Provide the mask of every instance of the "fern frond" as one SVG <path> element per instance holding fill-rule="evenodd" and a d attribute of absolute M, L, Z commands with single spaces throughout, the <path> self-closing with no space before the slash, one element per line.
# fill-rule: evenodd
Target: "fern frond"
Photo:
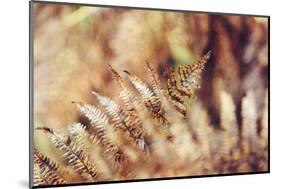
<path fill-rule="evenodd" d="M 152 84 L 153 91 L 155 95 L 159 98 L 161 98 L 163 95 L 163 90 L 161 86 L 161 83 L 158 77 L 158 75 L 149 62 L 146 63 L 146 64 L 149 71 L 149 77 Z"/>
<path fill-rule="evenodd" d="M 134 111 L 136 107 L 137 108 L 138 108 L 138 104 L 137 99 L 129 89 L 125 86 L 125 82 L 124 81 L 121 77 L 119 73 L 110 65 L 108 63 L 108 67 L 109 67 L 111 72 L 112 72 L 115 79 L 118 82 L 122 89 L 120 93 L 119 94 L 120 99 L 122 100 L 127 108 L 128 111 Z"/>
<path fill-rule="evenodd" d="M 35 148 L 34 153 L 34 184 L 35 186 L 46 185 L 51 185 L 66 184 L 66 182 L 62 176 L 60 174 L 60 167 L 56 163 L 52 161 L 47 157 L 42 154 L 37 150 Z"/>
<path fill-rule="evenodd" d="M 200 84 L 199 86 L 198 81 L 199 80 L 201 76 L 201 72 L 202 72 L 205 66 L 211 55 L 211 51 L 208 51 L 205 55 L 201 57 L 198 61 L 191 65 L 186 65 L 185 70 L 182 68 L 180 66 L 178 71 L 181 82 L 181 86 L 186 89 L 190 91 L 192 91 L 195 89 L 200 88 Z"/>
<path fill-rule="evenodd" d="M 177 81 L 176 81 L 174 69 L 167 67 L 165 69 L 165 75 L 167 78 L 166 85 L 167 83 L 168 98 L 178 112 L 179 112 L 184 116 L 186 116 L 186 112 L 187 112 L 185 105 L 184 98 L 183 100 L 182 96 L 187 96 L 190 94 L 188 93 L 187 93 L 183 90 L 178 89 L 177 85 Z"/>
<path fill-rule="evenodd" d="M 35 162 L 35 157 L 34 159 L 34 163 L 33 172 L 34 170 L 33 175 L 34 173 L 33 184 L 35 186 L 39 186 L 43 185 L 47 183 L 42 175 L 41 171 L 40 164 Z"/>
<path fill-rule="evenodd" d="M 163 108 L 161 102 L 160 98 L 155 95 L 143 81 L 136 76 L 135 76 L 131 74 L 127 71 L 123 71 L 128 74 L 128 77 L 131 82 L 141 95 L 144 103 L 145 105 L 150 111 L 153 119 L 157 120 L 159 123 L 167 125 L 169 124 L 168 120 L 165 118 L 164 113 L 165 113 Z"/>
<path fill-rule="evenodd" d="M 92 124 L 90 129 L 92 129 L 94 133 L 92 140 L 96 140 L 97 142 L 102 144 L 104 146 L 112 146 L 111 141 L 108 136 L 108 131 L 107 131 L 109 124 L 108 118 L 107 117 L 102 111 L 95 107 L 95 106 L 84 103 L 75 102 L 75 103 L 77 107 L 80 111 L 82 113 L 91 121 L 91 125 Z"/>
<path fill-rule="evenodd" d="M 123 89 L 124 85 L 125 87 L 123 79 L 121 77 L 117 71 L 109 64 L 107 64 L 111 72 L 112 72 L 115 79 Z"/>
<path fill-rule="evenodd" d="M 187 65 L 186 67 L 186 71 L 188 75 L 195 74 L 200 74 L 203 70 L 205 65 L 210 58 L 211 56 L 211 51 L 209 51 L 204 55 L 195 63 L 191 65 Z"/>
<path fill-rule="evenodd" d="M 142 123 L 137 113 L 137 110 L 139 107 L 137 100 L 137 99 L 132 93 L 125 85 L 123 80 L 119 74 L 116 70 L 114 70 L 112 66 L 108 65 L 115 78 L 118 82 L 120 85 L 122 89 L 120 93 L 119 94 L 120 99 L 124 102 L 126 109 L 127 110 L 124 110 L 119 106 L 116 103 L 117 110 L 114 112 L 108 112 L 112 117 L 114 124 L 118 125 L 123 124 L 124 126 L 127 130 L 129 134 L 134 140 L 140 149 L 148 151 L 147 150 L 147 146 L 144 140 L 144 129 L 142 125 Z"/>
<path fill-rule="evenodd" d="M 105 107 L 106 111 L 111 117 L 112 122 L 115 127 L 123 129 L 129 136 L 133 138 L 133 139 L 142 150 L 146 150 L 147 148 L 146 144 L 144 140 L 144 128 L 143 128 L 140 120 L 136 113 L 137 112 L 130 111 L 132 112 L 128 112 L 124 110 L 115 102 L 109 98 L 102 96 L 95 92 L 93 92 L 93 93 L 97 98 L 101 104 Z"/>
<path fill-rule="evenodd" d="M 147 85 L 136 76 L 131 75 L 128 71 L 123 71 L 128 74 L 129 79 L 141 95 L 144 101 L 146 106 L 152 109 L 153 112 L 157 112 L 161 110 L 161 103 L 159 98 L 158 100 L 152 91 L 151 91 Z"/>
<path fill-rule="evenodd" d="M 180 82 L 180 85 L 175 87 L 177 88 L 177 90 L 184 96 L 188 96 L 189 98 L 193 96 L 192 91 L 189 85 L 190 85 L 189 79 L 187 73 L 185 69 L 180 65 L 178 68 L 178 74 Z"/>
<path fill-rule="evenodd" d="M 98 172 L 97 172 L 95 164 L 91 161 L 90 160 L 88 156 L 81 150 L 79 146 L 78 146 L 70 140 L 70 138 L 56 132 L 49 128 L 45 127 L 40 127 L 42 128 L 38 128 L 38 130 L 43 130 L 46 134 L 49 139 L 55 146 L 55 147 L 63 152 L 63 157 L 66 159 L 70 166 L 71 166 L 78 172 L 79 172 L 82 177 L 90 181 L 96 180 L 98 176 Z"/>
<path fill-rule="evenodd" d="M 124 89 L 119 93 L 119 98 L 121 99 L 124 104 L 127 111 L 131 112 L 135 112 L 135 113 L 141 108 L 138 101 L 137 100 L 136 96 L 132 94 L 132 92 L 128 90 Z"/>
<path fill-rule="evenodd" d="M 95 107 L 95 106 L 84 103 L 79 103 L 75 102 L 79 110 L 90 120 L 92 124 L 91 129 L 93 129 L 94 135 L 93 140 L 95 140 L 99 143 L 106 149 L 104 153 L 111 155 L 114 160 L 119 163 L 123 162 L 126 158 L 122 151 L 119 148 L 112 140 L 108 132 L 109 122 L 107 116 L 100 110 Z"/>
<path fill-rule="evenodd" d="M 118 117 L 121 111 L 122 113 L 123 111 L 119 105 L 115 102 L 109 98 L 104 96 L 102 96 L 97 93 L 93 91 L 92 94 L 97 98 L 101 105 L 105 107 L 106 112 L 113 118 L 112 120 L 114 124 L 115 127 L 118 128 L 125 130 L 126 130 L 126 126 L 125 128 L 124 124 L 118 122 Z M 123 117 L 122 122 L 125 118 L 127 119 L 127 117 Z M 125 121 L 127 121 L 128 120 L 124 120 Z"/>
<path fill-rule="evenodd" d="M 104 125 L 102 126 L 107 127 L 109 125 L 109 121 L 107 116 L 100 110 L 93 105 L 91 105 L 86 103 L 76 102 L 72 102 L 75 103 L 80 112 L 84 114 L 90 121 L 96 125 Z"/>
<path fill-rule="evenodd" d="M 197 62 L 192 65 L 187 65 L 185 69 L 181 66 L 178 67 L 178 71 L 179 85 L 178 85 L 175 72 L 173 68 L 166 67 L 164 75 L 166 76 L 167 80 L 167 87 L 169 99 L 176 109 L 179 112 L 184 116 L 186 116 L 187 111 L 183 97 L 186 96 L 189 98 L 194 97 L 194 89 L 199 88 L 198 79 L 199 81 L 200 75 L 201 73 L 204 68 L 204 66 L 210 57 L 211 53 L 211 51 L 210 50 L 207 54 L 200 58 Z"/>
<path fill-rule="evenodd" d="M 103 180 L 112 177 L 112 174 L 110 169 L 106 161 L 106 157 L 108 157 L 109 156 L 104 157 L 102 153 L 103 148 L 97 141 L 93 142 L 93 135 L 90 134 L 89 128 L 86 126 L 80 123 L 75 123 L 69 126 L 68 125 L 68 130 L 70 133 L 71 137 L 79 147 L 81 147 L 89 156 L 95 162 L 97 170 L 99 170 L 99 180 Z"/>
<path fill-rule="evenodd" d="M 89 138 L 90 138 L 89 134 L 86 130 L 86 126 L 80 123 L 75 123 L 69 126 L 68 125 L 68 130 L 71 135 L 78 146 L 82 149 L 87 149 L 87 147 L 89 144 Z"/>
<path fill-rule="evenodd" d="M 172 88 L 172 89 L 178 91 L 175 93 L 178 93 L 178 96 L 186 96 L 191 97 L 191 95 L 190 91 L 189 91 L 177 84 L 177 81 L 175 71 L 174 69 L 167 66 L 166 66 L 164 75 L 167 77 L 167 81 L 169 81 Z"/>

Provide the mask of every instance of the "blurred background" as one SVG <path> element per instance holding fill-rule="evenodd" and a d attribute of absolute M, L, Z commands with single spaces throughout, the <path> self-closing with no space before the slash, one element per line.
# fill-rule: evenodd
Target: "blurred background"
<path fill-rule="evenodd" d="M 255 102 L 257 118 L 257 125 L 261 124 L 265 105 L 264 101 L 268 90 L 268 19 L 263 17 L 204 14 L 185 12 L 167 12 L 148 10 L 139 10 L 120 8 L 83 7 L 76 5 L 47 4 L 35 3 L 34 11 L 34 127 L 46 126 L 59 129 L 65 127 L 81 118 L 76 108 L 71 102 L 76 101 L 95 103 L 95 99 L 91 96 L 91 89 L 113 98 L 117 97 L 119 88 L 105 64 L 111 64 L 122 76 L 122 71 L 126 69 L 135 74 L 146 82 L 148 73 L 145 64 L 148 60 L 158 72 L 159 77 L 163 77 L 163 70 L 166 65 L 176 68 L 177 66 L 191 64 L 210 49 L 213 53 L 202 74 L 201 88 L 197 92 L 197 100 L 207 110 L 212 127 L 221 127 L 220 115 L 221 111 L 220 100 L 221 90 L 226 91 L 233 100 L 235 108 L 235 119 L 239 128 L 242 124 L 242 100 L 249 90 Z M 37 146 L 46 143 L 41 139 L 36 141 Z"/>
<path fill-rule="evenodd" d="M 212 56 L 202 75 L 203 79 L 201 88 L 198 92 L 199 97 L 212 115 L 212 120 L 215 125 L 219 125 L 218 110 L 219 106 L 217 92 L 219 88 L 223 88 L 232 95 L 237 106 L 241 105 L 241 98 L 247 90 L 254 90 L 258 105 L 261 106 L 264 97 L 263 90 L 268 87 L 268 22 L 267 18 L 245 16 L 229 16 L 176 12 L 165 12 L 146 10 L 137 10 L 118 8 L 83 7 L 72 5 L 46 4 L 36 3 L 34 13 L 34 40 L 35 120 L 36 125 L 48 125 L 52 127 L 63 127 L 76 119 L 76 111 L 71 102 L 72 100 L 91 101 L 91 89 L 102 90 L 105 95 L 111 96 L 117 94 L 114 88 L 118 84 L 112 80 L 105 63 L 112 64 L 119 72 L 126 69 L 146 80 L 145 62 L 149 61 L 158 71 L 159 75 L 163 77 L 163 67 L 168 64 L 175 67 L 180 64 L 184 65 L 192 63 L 208 50 L 212 50 Z M 236 117 L 240 120 L 239 109 Z"/>

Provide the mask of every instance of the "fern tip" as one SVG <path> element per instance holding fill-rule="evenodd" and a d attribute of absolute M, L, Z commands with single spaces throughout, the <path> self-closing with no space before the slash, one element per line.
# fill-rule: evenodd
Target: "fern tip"
<path fill-rule="evenodd" d="M 51 128 L 45 127 L 38 127 L 34 129 L 39 130 L 41 130 L 45 132 L 52 133 L 53 133 L 53 130 Z"/>
<path fill-rule="evenodd" d="M 123 72 L 129 75 L 131 75 L 131 73 L 129 71 L 125 70 Z"/>

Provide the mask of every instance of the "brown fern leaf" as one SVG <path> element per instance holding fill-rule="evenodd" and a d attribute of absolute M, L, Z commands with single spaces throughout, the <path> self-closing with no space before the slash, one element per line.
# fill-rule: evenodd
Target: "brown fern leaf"
<path fill-rule="evenodd" d="M 130 117 L 130 120 L 135 120 L 134 123 L 135 124 L 128 123 L 129 127 L 127 127 L 130 133 L 130 130 L 143 130 L 143 129 L 140 118 L 138 117 L 136 109 L 139 108 L 139 107 L 136 96 L 124 85 L 124 82 L 118 72 L 115 70 L 109 65 L 111 70 L 114 75 L 115 78 L 118 82 L 122 88 L 121 92 L 119 94 L 120 99 L 124 102 L 126 109 L 127 112 L 123 111 L 116 103 L 116 106 L 120 112 L 121 115 L 123 114 L 124 115 L 120 117 Z M 143 134 L 144 132 L 139 131 L 136 133 L 131 133 L 132 136 L 134 136 L 134 138 L 143 138 Z M 109 112 L 109 114 L 113 114 L 115 112 Z M 130 127 L 134 127 L 135 128 L 130 128 Z M 126 114 L 126 116 L 125 116 L 124 114 Z"/>
<path fill-rule="evenodd" d="M 94 136 L 92 137 L 92 141 L 96 141 L 102 145 L 105 149 L 105 153 L 110 155 L 110 158 L 114 158 L 115 163 L 120 163 L 125 161 L 127 159 L 125 155 L 121 150 L 112 140 L 108 133 L 109 121 L 106 115 L 100 110 L 95 107 L 95 106 L 84 103 L 81 103 L 75 102 L 77 106 L 81 113 L 82 113 L 90 120 L 92 124 L 90 133 L 94 133 Z"/>
<path fill-rule="evenodd" d="M 118 80 L 118 82 L 122 88 L 125 87 L 123 79 L 121 77 L 117 71 L 109 64 L 107 64 L 110 70 L 113 74 L 114 77 L 117 82 Z"/>
<path fill-rule="evenodd" d="M 182 87 L 189 91 L 193 91 L 195 89 L 200 88 L 198 81 L 199 80 L 201 76 L 201 72 L 202 72 L 205 66 L 211 55 L 211 51 L 208 51 L 205 55 L 201 57 L 198 61 L 191 65 L 186 65 L 185 70 L 181 67 L 179 67 L 178 71 L 181 82 L 180 82 Z"/>
<path fill-rule="evenodd" d="M 66 184 L 66 182 L 62 176 L 60 174 L 60 167 L 56 163 L 52 161 L 47 157 L 42 154 L 37 150 L 35 148 L 34 153 L 34 184 L 35 186 L 46 185 L 51 185 Z"/>
<path fill-rule="evenodd" d="M 163 95 L 163 90 L 161 86 L 161 83 L 158 77 L 158 75 L 154 69 L 152 67 L 148 61 L 146 64 L 149 71 L 149 76 L 151 83 L 152 81 L 152 86 L 154 94 L 159 98 L 161 98 Z"/>
<path fill-rule="evenodd" d="M 143 150 L 147 150 L 147 146 L 144 140 L 144 128 L 143 128 L 140 120 L 136 113 L 136 112 L 131 111 L 129 112 L 124 110 L 115 102 L 109 98 L 102 96 L 95 92 L 92 93 L 97 97 L 97 98 L 101 104 L 105 107 L 106 112 L 111 116 L 111 118 L 113 125 L 117 128 L 121 128 L 126 131 L 127 135 L 131 136 L 138 146 L 140 148 Z"/>
<path fill-rule="evenodd" d="M 195 63 L 191 65 L 187 65 L 186 67 L 186 71 L 188 75 L 191 75 L 193 73 L 198 74 L 196 73 L 200 74 L 204 68 L 205 65 L 211 56 L 211 51 L 209 51 L 204 55 Z"/>
<path fill-rule="evenodd" d="M 160 98 L 155 95 L 153 91 L 151 91 L 147 85 L 140 79 L 138 77 L 131 74 L 127 71 L 123 71 L 128 74 L 129 79 L 131 82 L 141 95 L 145 106 L 150 110 L 153 119 L 154 119 L 160 123 L 161 124 L 167 125 L 169 124 L 168 120 L 164 117 L 165 112 L 161 104 L 161 102 Z"/>
<path fill-rule="evenodd" d="M 45 127 L 40 127 L 42 128 L 36 128 L 39 130 L 43 130 L 46 134 L 50 141 L 54 144 L 56 148 L 60 150 L 64 153 L 63 156 L 66 159 L 70 166 L 72 166 L 74 170 L 75 170 L 84 178 L 89 181 L 93 181 L 97 180 L 98 176 L 98 172 L 97 172 L 95 164 L 89 160 L 89 157 L 85 155 L 84 151 L 79 148 L 81 147 L 78 146 L 70 140 L 70 138 L 56 132 L 49 128 Z"/>
<path fill-rule="evenodd" d="M 173 68 L 168 68 L 170 67 L 166 66 L 164 75 L 167 77 L 167 82 L 169 78 L 170 82 L 169 80 L 170 84 L 174 91 L 175 89 L 179 95 L 177 96 L 189 96 L 191 95 L 190 92 L 180 86 L 178 86 L 176 77 L 175 72 Z"/>
<path fill-rule="evenodd" d="M 122 110 L 118 105 L 114 106 L 119 108 L 115 111 L 117 112 L 107 112 L 114 117 L 112 118 L 117 121 L 117 124 L 121 123 L 125 123 L 125 127 L 127 128 L 129 134 L 134 140 L 140 149 L 147 151 L 147 146 L 144 140 L 145 131 L 142 125 L 141 119 L 139 117 L 136 109 L 140 109 L 138 104 L 137 99 L 132 93 L 125 85 L 123 80 L 119 74 L 116 70 L 114 70 L 112 66 L 108 65 L 115 78 L 118 82 L 120 85 L 122 89 L 120 93 L 119 94 L 120 99 L 124 102 L 126 109 L 126 111 Z M 124 122 L 123 122 L 122 118 L 126 118 L 123 120 L 128 120 Z"/>
<path fill-rule="evenodd" d="M 85 103 L 79 102 L 75 102 L 73 101 L 74 105 L 75 103 L 80 112 L 84 114 L 93 124 L 98 125 L 102 125 L 104 127 L 108 127 L 109 123 L 108 117 L 99 109 L 92 105 Z"/>
<path fill-rule="evenodd" d="M 78 146 L 82 149 L 87 149 L 87 148 L 89 145 L 90 134 L 86 131 L 86 126 L 80 123 L 75 123 L 69 126 L 68 125 L 68 130 L 71 135 Z"/>
<path fill-rule="evenodd" d="M 180 86 L 177 86 L 178 91 L 180 91 L 183 96 L 188 96 L 189 98 L 192 97 L 193 93 L 192 95 L 192 90 L 189 88 L 188 83 L 188 78 L 186 70 L 181 66 L 179 66 L 178 69 L 178 74 L 180 82 Z"/>
<path fill-rule="evenodd" d="M 33 172 L 34 170 L 33 174 L 34 176 L 33 181 L 33 185 L 35 186 L 39 186 L 46 185 L 47 183 L 42 175 L 41 171 L 40 164 L 35 162 L 36 160 L 34 157 L 34 163 Z"/>
<path fill-rule="evenodd" d="M 184 104 L 185 103 L 183 98 L 182 97 L 182 96 L 186 96 L 189 94 L 184 91 L 179 89 L 178 90 L 177 83 L 175 76 L 175 73 L 173 69 L 168 67 L 166 67 L 165 70 L 165 75 L 167 78 L 167 84 L 168 98 L 172 104 L 173 104 L 177 111 L 181 113 L 184 116 L 186 116 L 186 108 Z"/>
<path fill-rule="evenodd" d="M 112 66 L 108 64 L 108 68 L 109 67 L 111 72 L 112 72 L 115 79 L 118 82 L 122 89 L 120 93 L 119 94 L 120 99 L 125 103 L 125 107 L 126 106 L 128 111 L 135 111 L 136 108 L 138 108 L 138 104 L 137 99 L 129 89 L 125 86 L 125 82 L 124 81 L 120 75 Z"/>
<path fill-rule="evenodd" d="M 117 125 L 121 125 L 123 124 L 133 138 L 137 140 L 143 140 L 144 136 L 144 129 L 141 122 L 136 110 L 137 109 L 139 108 L 138 104 L 137 99 L 132 93 L 124 84 L 124 82 L 118 72 L 116 71 L 109 65 L 110 68 L 115 78 L 119 83 L 122 88 L 122 90 L 119 95 L 120 99 L 124 102 L 126 109 L 127 110 L 124 110 L 113 101 L 108 100 L 109 103 L 106 103 L 112 105 L 117 108 L 116 109 L 114 113 L 114 111 L 110 111 L 110 109 L 106 108 L 109 114 L 113 116 L 113 120 L 116 120 L 115 124 Z M 106 107 L 106 104 L 102 104 L 105 105 Z"/>
<path fill-rule="evenodd" d="M 187 112 L 186 108 L 184 104 L 184 101 L 180 96 L 177 90 L 174 90 L 174 89 L 171 85 L 169 78 L 167 82 L 168 93 L 169 99 L 174 106 L 178 112 L 179 112 L 184 116 L 186 116 Z"/>
<path fill-rule="evenodd" d="M 87 126 L 84 125 L 80 123 L 75 123 L 69 126 L 68 125 L 68 130 L 71 136 L 71 140 L 72 138 L 78 146 L 82 148 L 87 155 L 96 163 L 96 169 L 99 170 L 99 181 L 107 180 L 107 179 L 112 177 L 112 173 L 113 169 L 110 168 L 111 165 L 106 161 L 109 156 L 106 155 L 108 154 L 103 154 L 102 152 L 104 148 L 96 142 L 93 142 L 93 140 L 92 136 L 89 132 Z M 114 166 L 115 162 L 113 162 Z"/>

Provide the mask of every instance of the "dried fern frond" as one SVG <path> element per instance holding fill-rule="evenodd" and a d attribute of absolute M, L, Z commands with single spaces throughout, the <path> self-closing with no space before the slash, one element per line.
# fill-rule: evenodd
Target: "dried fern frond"
<path fill-rule="evenodd" d="M 144 141 L 143 137 L 139 134 L 144 135 L 144 129 L 142 124 L 141 117 L 145 119 L 146 116 L 150 117 L 143 109 L 142 105 L 138 102 L 136 97 L 124 84 L 124 82 L 121 77 L 116 70 L 115 70 L 109 65 L 110 69 L 114 75 L 114 78 L 118 81 L 122 88 L 121 92 L 119 94 L 120 99 L 124 102 L 125 107 L 120 114 L 121 122 L 122 117 L 126 119 L 125 124 L 134 139 L 140 148 L 148 150 Z M 156 92 L 150 91 L 153 96 L 152 98 L 157 98 L 160 104 L 160 99 L 163 100 L 162 91 L 161 85 L 156 73 L 151 66 L 147 63 L 148 68 L 150 73 L 150 80 L 154 87 L 153 87 Z M 164 113 L 163 109 L 157 113 L 150 111 L 154 120 L 157 120 L 157 124 L 164 123 L 164 125 L 159 125 L 160 130 L 159 130 L 162 134 L 170 136 L 171 134 L 167 128 L 168 122 L 165 122 L 166 118 L 159 115 Z M 155 94 L 157 92 L 158 96 Z M 160 121 L 163 120 L 165 121 Z"/>
<path fill-rule="evenodd" d="M 112 73 L 113 73 L 113 75 L 116 81 L 118 81 L 118 82 L 122 88 L 125 87 L 124 81 L 123 80 L 117 71 L 109 64 L 107 64 L 107 65 Z"/>
<path fill-rule="evenodd" d="M 124 110 L 116 103 L 108 98 L 107 99 L 108 103 L 107 104 L 103 104 L 106 108 L 107 112 L 113 117 L 114 122 L 117 126 L 120 125 L 124 125 L 119 127 L 122 127 L 127 128 L 130 134 L 131 135 L 135 138 L 143 139 L 144 133 L 142 125 L 140 119 L 137 114 L 136 108 L 138 108 L 138 103 L 136 98 L 132 93 L 125 85 L 123 80 L 117 71 L 112 68 L 112 66 L 108 65 L 115 78 L 118 82 L 122 88 L 122 90 L 119 95 L 120 99 L 123 100 L 124 104 L 125 104 L 126 110 Z M 112 107 L 115 107 L 115 111 L 111 111 L 114 109 L 107 108 L 107 105 L 110 105 L 110 103 Z M 99 98 L 97 93 L 94 94 Z M 106 97 L 103 98 L 106 99 Z"/>
<path fill-rule="evenodd" d="M 192 94 L 191 86 L 189 86 L 189 82 L 195 82 L 193 79 L 192 81 L 190 77 L 189 79 L 186 71 L 181 65 L 178 68 L 178 74 L 180 82 L 180 85 L 178 86 L 176 85 L 177 90 L 184 96 L 188 96 L 189 98 L 192 97 L 193 93 Z"/>
<path fill-rule="evenodd" d="M 182 65 L 178 67 L 178 70 L 179 86 L 177 81 L 176 76 L 174 69 L 167 66 L 165 69 L 165 73 L 164 74 L 166 78 L 168 95 L 169 99 L 176 109 L 179 112 L 184 116 L 186 116 L 187 112 L 184 99 L 183 97 L 187 96 L 188 98 L 195 97 L 194 90 L 195 89 L 199 88 L 198 80 L 199 80 L 201 73 L 202 72 L 207 61 L 210 58 L 211 52 L 210 50 L 209 52 L 198 60 L 198 61 L 191 65 L 187 65 L 184 69 Z"/>
<path fill-rule="evenodd" d="M 90 133 L 93 133 L 93 135 L 92 139 L 105 146 L 113 146 L 113 145 L 109 136 L 108 137 L 108 132 L 109 122 L 108 117 L 100 110 L 94 106 L 86 103 L 81 103 L 75 102 L 75 103 L 77 107 L 80 111 L 82 113 L 91 121 L 91 124 Z"/>
<path fill-rule="evenodd" d="M 91 161 L 90 161 L 88 156 L 86 155 L 85 154 L 83 150 L 81 150 L 79 146 L 78 146 L 70 140 L 70 138 L 56 132 L 49 128 L 45 127 L 40 127 L 42 128 L 36 128 L 39 130 L 43 130 L 46 134 L 49 139 L 55 146 L 55 147 L 63 152 L 63 157 L 66 159 L 70 166 L 72 166 L 74 170 L 75 170 L 84 178 L 89 181 L 93 181 L 97 180 L 98 174 L 95 164 Z"/>
<path fill-rule="evenodd" d="M 93 131 L 94 135 L 92 139 L 97 141 L 97 142 L 102 144 L 106 150 L 105 149 L 105 153 L 111 155 L 113 159 L 114 158 L 115 162 L 121 163 L 121 162 L 125 161 L 126 157 L 125 156 L 118 146 L 112 140 L 108 132 L 109 122 L 109 121 L 106 115 L 100 110 L 95 107 L 95 106 L 84 103 L 79 103 L 75 102 L 78 108 L 91 122 L 92 123 L 91 128 Z"/>
<path fill-rule="evenodd" d="M 104 127 L 108 127 L 109 123 L 108 117 L 100 110 L 93 105 L 91 105 L 86 103 L 76 102 L 72 102 L 75 103 L 80 112 L 84 114 L 93 124 L 98 125 L 103 125 Z"/>
<path fill-rule="evenodd" d="M 165 69 L 165 75 L 167 78 L 166 85 L 167 83 L 168 98 L 173 105 L 176 109 L 179 112 L 184 116 L 186 116 L 187 111 L 185 106 L 185 102 L 182 96 L 187 96 L 190 94 L 182 90 L 177 87 L 177 83 L 175 75 L 174 69 L 167 67 Z"/>
<path fill-rule="evenodd" d="M 143 150 L 147 150 L 147 146 L 144 140 L 144 129 L 142 126 L 141 122 L 136 113 L 137 112 L 128 112 L 124 110 L 115 102 L 109 98 L 102 96 L 95 92 L 92 93 L 97 97 L 97 98 L 101 104 L 105 107 L 107 113 L 111 116 L 111 120 L 113 124 L 116 128 L 120 128 L 126 131 L 130 137 L 134 138 L 133 139 L 139 147 Z"/>
<path fill-rule="evenodd" d="M 48 184 L 46 180 L 43 177 L 41 173 L 40 163 L 39 165 L 39 163 L 35 163 L 35 159 L 34 157 L 34 161 L 33 174 L 34 175 L 33 182 L 34 186 L 39 186 L 43 185 L 47 183 Z"/>
<path fill-rule="evenodd" d="M 87 147 L 89 144 L 89 138 L 90 138 L 89 134 L 86 130 L 86 126 L 80 123 L 75 123 L 69 126 L 68 125 L 68 129 L 71 135 L 75 141 L 77 145 L 78 146 L 82 149 L 87 149 Z"/>
<path fill-rule="evenodd" d="M 52 185 L 65 184 L 67 183 L 64 179 L 60 174 L 60 169 L 59 165 L 52 161 L 47 157 L 42 154 L 37 150 L 35 148 L 34 153 L 34 185 L 38 186 L 43 185 Z"/>
<path fill-rule="evenodd" d="M 120 124 L 119 119 L 118 115 L 119 116 L 123 116 L 121 117 L 128 119 L 127 117 L 124 117 L 124 115 L 119 115 L 121 111 L 122 114 L 123 112 L 123 111 L 119 105 L 114 101 L 107 97 L 101 95 L 93 91 L 92 90 L 92 94 L 97 98 L 101 105 L 105 107 L 106 112 L 112 117 L 112 122 L 113 122 L 115 127 L 118 128 L 125 130 L 126 130 L 126 126 L 121 122 Z M 125 123 L 128 120 L 124 120 Z"/>
<path fill-rule="evenodd" d="M 200 84 L 199 86 L 198 81 L 200 79 L 201 75 L 201 73 L 204 69 L 205 65 L 209 59 L 211 55 L 211 51 L 208 51 L 205 55 L 201 57 L 198 61 L 191 65 L 186 65 L 185 70 L 181 67 L 179 67 L 178 71 L 181 83 L 180 81 L 180 83 L 182 87 L 190 91 L 192 91 L 195 89 L 200 88 Z"/>
<path fill-rule="evenodd" d="M 106 162 L 102 153 L 102 149 L 100 145 L 97 143 L 93 143 L 93 141 L 91 135 L 88 131 L 87 127 L 84 125 L 80 123 L 75 123 L 67 127 L 70 133 L 72 138 L 78 146 L 82 148 L 88 154 L 91 159 L 93 159 L 96 164 L 96 165 L 97 170 L 99 170 L 99 178 L 105 180 L 112 177 L 112 173 L 109 167 Z"/>
<path fill-rule="evenodd" d="M 113 112 L 108 112 L 113 116 L 113 120 L 117 120 L 115 124 L 118 124 L 123 123 L 127 129 L 129 133 L 129 134 L 135 141 L 140 149 L 147 151 L 148 150 L 145 140 L 144 142 L 144 137 L 145 133 L 141 120 L 138 115 L 137 109 L 140 109 L 139 104 L 137 101 L 137 99 L 132 93 L 125 85 L 123 80 L 117 71 L 113 69 L 113 67 L 109 65 L 109 67 L 114 76 L 114 77 L 118 82 L 122 88 L 121 92 L 119 94 L 120 99 L 124 102 L 126 109 L 127 110 L 122 110 L 119 106 L 115 106 L 118 107 L 117 113 Z M 122 119 L 125 118 L 124 120 Z"/>
<path fill-rule="evenodd" d="M 137 99 L 135 95 L 125 86 L 125 82 L 124 81 L 121 77 L 119 73 L 110 65 L 108 63 L 108 66 L 111 72 L 112 72 L 115 79 L 118 82 L 122 89 L 120 93 L 119 94 L 120 99 L 124 102 L 126 107 L 128 111 L 135 111 L 135 109 L 139 107 L 139 102 L 138 104 Z"/>
<path fill-rule="evenodd" d="M 160 123 L 166 125 L 170 124 L 169 123 L 167 119 L 166 119 L 164 115 L 165 113 L 164 108 L 163 108 L 161 103 L 161 99 L 155 95 L 143 81 L 136 76 L 131 74 L 127 71 L 123 71 L 128 74 L 128 77 L 131 82 L 141 95 L 144 103 L 146 107 L 150 110 L 153 119 L 154 119 Z"/>
<path fill-rule="evenodd" d="M 147 62 L 146 65 L 149 71 L 149 77 L 152 84 L 153 91 L 155 95 L 159 98 L 163 97 L 163 90 L 161 86 L 161 83 L 158 77 L 158 75 L 149 62 Z"/>
<path fill-rule="evenodd" d="M 186 89 L 180 85 L 179 86 L 176 78 L 175 70 L 174 69 L 167 66 L 165 68 L 165 72 L 164 74 L 167 79 L 167 82 L 170 82 L 170 84 L 173 90 L 176 90 L 179 96 L 186 96 L 191 97 L 191 91 Z"/>

